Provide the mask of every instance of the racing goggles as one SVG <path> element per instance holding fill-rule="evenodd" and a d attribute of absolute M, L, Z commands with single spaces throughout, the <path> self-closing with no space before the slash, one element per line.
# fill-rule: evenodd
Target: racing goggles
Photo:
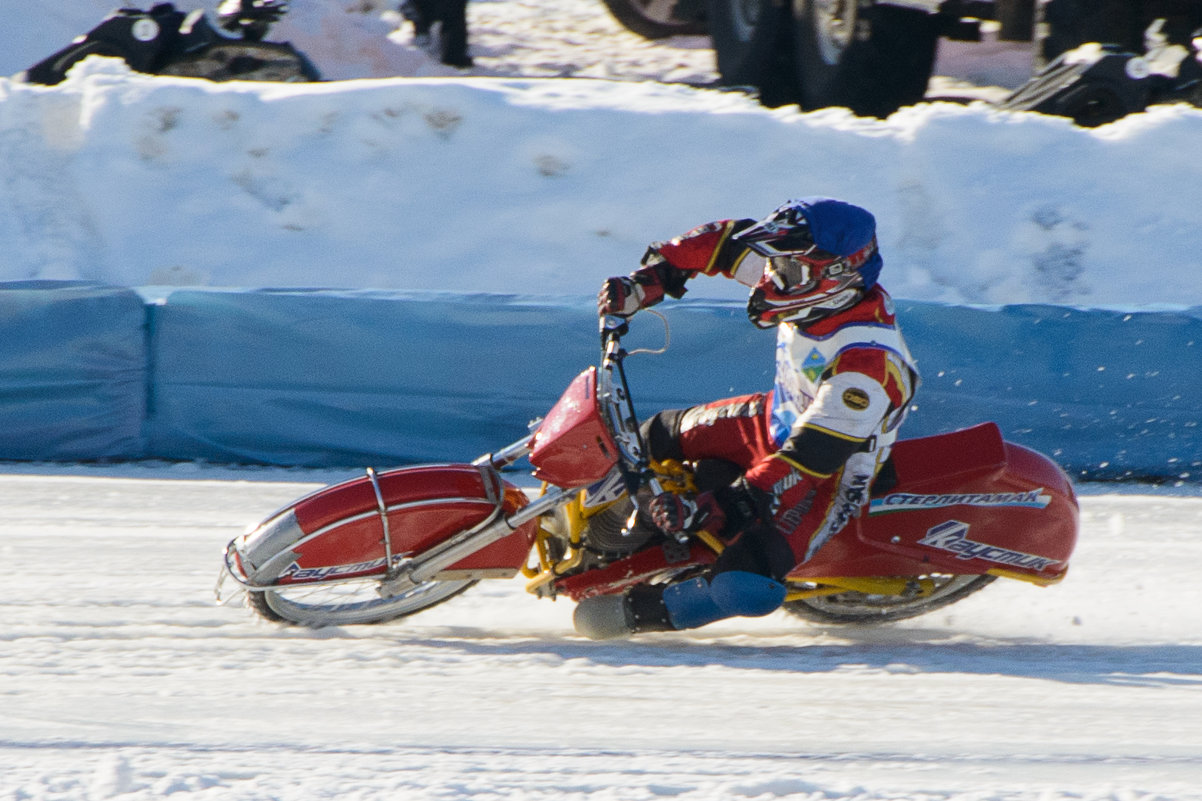
<path fill-rule="evenodd" d="M 804 251 L 771 255 L 764 253 L 767 258 L 765 273 L 779 292 L 791 295 L 802 294 L 814 290 L 825 279 L 839 280 L 850 271 L 854 271 L 864 264 L 876 250 L 875 236 L 869 244 L 849 256 L 840 257 L 820 249 L 811 243 Z M 761 247 L 766 243 L 756 243 L 756 250 L 762 252 Z"/>

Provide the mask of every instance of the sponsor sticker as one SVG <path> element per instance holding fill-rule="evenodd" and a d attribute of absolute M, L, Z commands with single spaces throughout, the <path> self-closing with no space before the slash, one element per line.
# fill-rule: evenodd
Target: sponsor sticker
<path fill-rule="evenodd" d="M 590 509 L 614 502 L 622 497 L 628 491 L 624 478 L 619 470 L 614 469 L 605 477 L 586 488 L 583 500 L 583 506 Z"/>
<path fill-rule="evenodd" d="M 879 514 L 898 511 L 941 508 L 958 505 L 985 507 L 1021 507 L 1042 509 L 1047 507 L 1052 500 L 1043 487 L 1029 491 L 1010 493 L 969 493 L 923 494 L 896 493 L 872 500 L 870 506 L 870 514 Z"/>
<path fill-rule="evenodd" d="M 967 560 L 977 558 L 1003 565 L 1042 571 L 1062 561 L 975 541 L 968 538 L 969 524 L 955 520 L 949 520 L 928 530 L 925 536 L 919 540 L 919 544 L 956 554 L 958 559 Z"/>
<path fill-rule="evenodd" d="M 804 360 L 802 364 L 802 371 L 811 382 L 818 382 L 827 365 L 826 359 L 817 348 L 813 348 Z"/>
<path fill-rule="evenodd" d="M 131 33 L 136 40 L 143 42 L 149 42 L 157 38 L 160 32 L 160 27 L 153 19 L 147 18 L 140 18 L 134 22 L 131 28 Z"/>
<path fill-rule="evenodd" d="M 280 580 L 289 579 L 296 582 L 322 580 L 358 574 L 375 570 L 384 566 L 385 559 L 381 558 L 350 564 L 303 568 L 295 560 L 279 576 Z M 405 554 L 393 554 L 393 561 L 394 565 L 404 560 Z"/>
<path fill-rule="evenodd" d="M 870 404 L 870 399 L 868 395 L 864 390 L 857 388 L 849 388 L 843 392 L 842 397 L 843 403 L 849 408 L 856 411 L 862 411 L 868 408 Z"/>

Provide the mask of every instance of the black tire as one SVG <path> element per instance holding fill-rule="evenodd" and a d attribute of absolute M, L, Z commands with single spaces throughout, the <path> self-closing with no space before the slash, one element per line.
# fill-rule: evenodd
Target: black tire
<path fill-rule="evenodd" d="M 801 107 L 808 109 L 843 105 L 860 115 L 885 117 L 902 106 L 919 102 L 924 97 L 934 63 L 939 33 L 939 18 L 921 11 L 885 5 L 866 5 L 863 0 L 792 0 L 793 32 L 793 62 Z"/>
<path fill-rule="evenodd" d="M 649 39 L 657 39 L 680 35 L 703 35 L 708 31 L 705 20 L 703 0 L 603 0 L 606 6 L 613 17 L 630 31 Z"/>
<path fill-rule="evenodd" d="M 209 46 L 194 54 L 167 63 L 159 71 L 162 75 L 201 78 L 218 82 L 235 80 L 271 82 L 312 82 L 320 79 L 319 74 L 307 58 L 289 46 L 281 44 L 239 41 Z"/>
<path fill-rule="evenodd" d="M 250 591 L 247 595 L 248 606 L 268 621 L 295 624 L 315 628 L 330 625 L 345 625 L 382 623 L 417 613 L 449 600 L 473 586 L 477 580 L 466 579 L 450 581 L 428 581 L 407 593 L 390 598 L 381 598 L 376 592 L 377 582 L 373 580 L 333 584 L 311 584 L 283 590 Z"/>
<path fill-rule="evenodd" d="M 1079 127 L 1094 127 L 1113 122 L 1138 109 L 1129 108 L 1117 92 L 1104 84 L 1088 84 L 1069 93 L 1057 103 L 1057 113 L 1071 118 Z"/>
<path fill-rule="evenodd" d="M 929 576 L 936 584 L 934 591 L 925 595 L 910 597 L 891 595 L 869 595 L 857 592 L 846 592 L 786 602 L 783 607 L 786 612 L 811 622 L 826 624 L 873 624 L 900 620 L 918 616 L 954 603 L 983 588 L 996 578 L 989 575 L 960 575 L 938 574 Z M 791 582 L 790 587 L 796 587 L 799 583 Z"/>
<path fill-rule="evenodd" d="M 721 80 L 724 85 L 755 87 L 766 105 L 779 105 L 796 101 L 796 92 L 793 87 L 791 66 L 788 58 L 789 24 L 790 16 L 788 6 L 775 0 L 710 0 L 708 17 L 711 39 Z"/>

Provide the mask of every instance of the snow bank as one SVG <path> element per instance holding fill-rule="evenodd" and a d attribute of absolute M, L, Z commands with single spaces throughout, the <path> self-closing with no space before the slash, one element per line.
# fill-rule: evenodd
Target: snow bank
<path fill-rule="evenodd" d="M 1202 258 L 1195 243 L 1202 212 L 1202 163 L 1192 156 L 1202 136 L 1202 109 L 1166 106 L 1093 131 L 1075 128 L 1067 120 L 942 103 L 904 109 L 886 121 L 858 119 L 839 109 L 810 113 L 764 109 L 742 95 L 649 83 L 469 78 L 384 79 L 301 86 L 221 84 L 133 75 L 120 61 L 91 59 L 59 88 L 45 89 L 0 80 L 0 241 L 7 243 L 0 279 L 90 279 L 116 285 L 274 286 L 592 294 L 603 277 L 633 268 L 649 241 L 669 237 L 711 218 L 761 215 L 790 195 L 830 194 L 860 203 L 876 212 L 886 264 L 884 282 L 896 296 L 959 303 L 1155 304 L 1202 296 Z M 699 280 L 693 296 L 740 297 L 742 288 Z"/>

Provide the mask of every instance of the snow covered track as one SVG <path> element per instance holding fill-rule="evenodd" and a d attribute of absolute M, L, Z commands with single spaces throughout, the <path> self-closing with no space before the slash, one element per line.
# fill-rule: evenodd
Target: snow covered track
<path fill-rule="evenodd" d="M 569 603 L 536 602 L 517 582 L 486 582 L 444 606 L 394 625 L 307 630 L 262 624 L 243 610 L 211 605 L 219 549 L 240 530 L 315 484 L 280 482 L 287 472 L 238 471 L 223 481 L 188 466 L 134 480 L 101 470 L 92 475 L 0 475 L 0 551 L 8 574 L 0 592 L 0 799 L 325 799 L 808 799 L 1164 799 L 1202 799 L 1202 591 L 1193 579 L 1202 551 L 1196 531 L 1202 497 L 1086 493 L 1080 553 L 1065 584 L 1044 590 L 1004 581 L 942 614 L 872 630 L 821 629 L 779 615 L 614 645 L 583 641 L 571 632 Z"/>

